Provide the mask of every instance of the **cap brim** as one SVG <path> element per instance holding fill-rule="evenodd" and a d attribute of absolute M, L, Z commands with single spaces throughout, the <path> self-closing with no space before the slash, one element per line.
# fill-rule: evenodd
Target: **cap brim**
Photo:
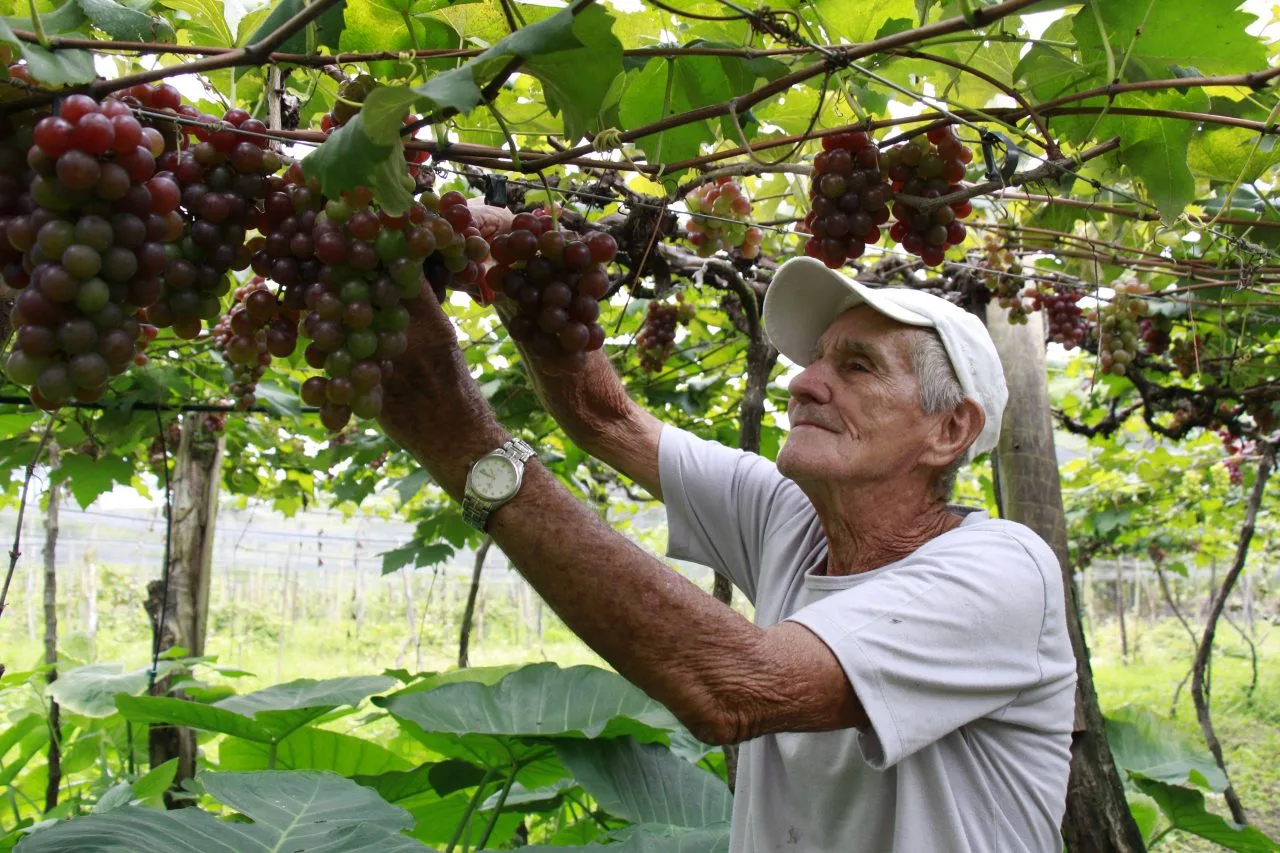
<path fill-rule="evenodd" d="M 883 297 L 876 291 L 830 268 L 815 258 L 804 256 L 788 260 L 778 268 L 766 293 L 763 310 L 765 331 L 776 350 L 800 366 L 808 365 L 815 345 L 834 320 L 849 309 L 865 303 L 886 316 L 908 325 L 931 327 L 935 324 L 931 319 Z"/>

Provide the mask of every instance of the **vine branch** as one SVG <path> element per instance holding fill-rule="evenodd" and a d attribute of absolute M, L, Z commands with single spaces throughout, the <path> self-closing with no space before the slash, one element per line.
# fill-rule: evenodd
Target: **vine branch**
<path fill-rule="evenodd" d="M 24 480 L 18 507 L 13 546 L 9 553 L 9 563 L 3 587 L 0 591 L 0 618 L 5 610 L 7 595 L 21 553 L 20 546 L 22 526 L 30 483 L 34 475 L 34 469 L 51 438 L 56 416 L 51 414 L 37 446 L 25 469 Z M 4 667 L 0 664 L 0 674 Z"/>

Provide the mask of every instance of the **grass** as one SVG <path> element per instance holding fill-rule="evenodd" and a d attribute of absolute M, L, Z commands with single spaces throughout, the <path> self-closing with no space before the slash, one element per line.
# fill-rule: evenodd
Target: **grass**
<path fill-rule="evenodd" d="M 358 636 L 350 619 L 332 619 L 310 610 L 291 625 L 274 616 L 253 616 L 276 608 L 215 603 L 207 654 L 216 655 L 220 664 L 241 667 L 255 674 L 236 683 L 240 693 L 301 677 L 321 679 L 345 675 L 377 673 L 393 667 L 428 670 L 451 669 L 457 658 L 457 614 L 435 606 L 423 625 L 421 649 L 408 642 L 404 613 L 389 602 L 386 607 L 371 607 Z M 1251 671 L 1247 648 L 1229 625 L 1219 631 L 1213 670 L 1213 714 L 1231 777 L 1253 824 L 1280 840 L 1280 678 L 1269 662 L 1280 660 L 1280 633 L 1259 622 L 1259 681 L 1251 696 L 1248 692 Z M 1127 705 L 1141 705 L 1167 717 L 1174 690 L 1189 668 L 1194 649 L 1182 628 L 1172 620 L 1154 623 L 1129 619 L 1130 655 L 1122 657 L 1118 634 L 1113 625 L 1093 626 L 1090 635 L 1092 664 L 1103 713 Z M 543 610 L 541 637 L 521 622 L 520 612 L 505 595 L 493 595 L 487 602 L 484 619 L 471 644 L 470 663 L 479 666 L 550 660 L 564 665 L 604 663 L 578 641 L 549 610 Z M 148 664 L 149 628 L 134 602 L 117 599 L 116 606 L 101 615 L 102 629 L 93 640 L 74 632 L 65 633 L 60 649 L 69 662 L 119 661 L 131 668 Z M 0 647 L 11 670 L 19 670 L 41 658 L 40 641 L 29 639 L 17 612 L 0 624 Z M 1173 723 L 1195 743 L 1203 743 L 1189 695 L 1183 688 Z M 1176 832 L 1166 835 L 1155 849 L 1178 853 L 1223 849 Z M 1228 815 L 1220 796 L 1209 796 L 1209 808 Z M 67 612 L 64 624 L 75 625 L 77 616 Z"/>

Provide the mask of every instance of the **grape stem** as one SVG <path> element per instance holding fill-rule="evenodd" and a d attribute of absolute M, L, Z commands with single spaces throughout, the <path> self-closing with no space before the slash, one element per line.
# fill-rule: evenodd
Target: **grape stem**
<path fill-rule="evenodd" d="M 43 24 L 34 0 L 29 0 L 29 8 L 36 38 L 40 45 L 48 50 L 49 47 L 49 40 L 45 32 Z"/>

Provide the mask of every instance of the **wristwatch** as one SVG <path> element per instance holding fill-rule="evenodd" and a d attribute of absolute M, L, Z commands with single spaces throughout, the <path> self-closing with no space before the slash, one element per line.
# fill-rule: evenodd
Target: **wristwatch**
<path fill-rule="evenodd" d="M 522 482 L 525 462 L 536 455 L 534 449 L 520 438 L 511 438 L 500 447 L 483 456 L 472 465 L 466 482 L 462 506 L 464 521 L 482 531 L 486 530 L 488 521 L 492 513 L 515 496 Z"/>

